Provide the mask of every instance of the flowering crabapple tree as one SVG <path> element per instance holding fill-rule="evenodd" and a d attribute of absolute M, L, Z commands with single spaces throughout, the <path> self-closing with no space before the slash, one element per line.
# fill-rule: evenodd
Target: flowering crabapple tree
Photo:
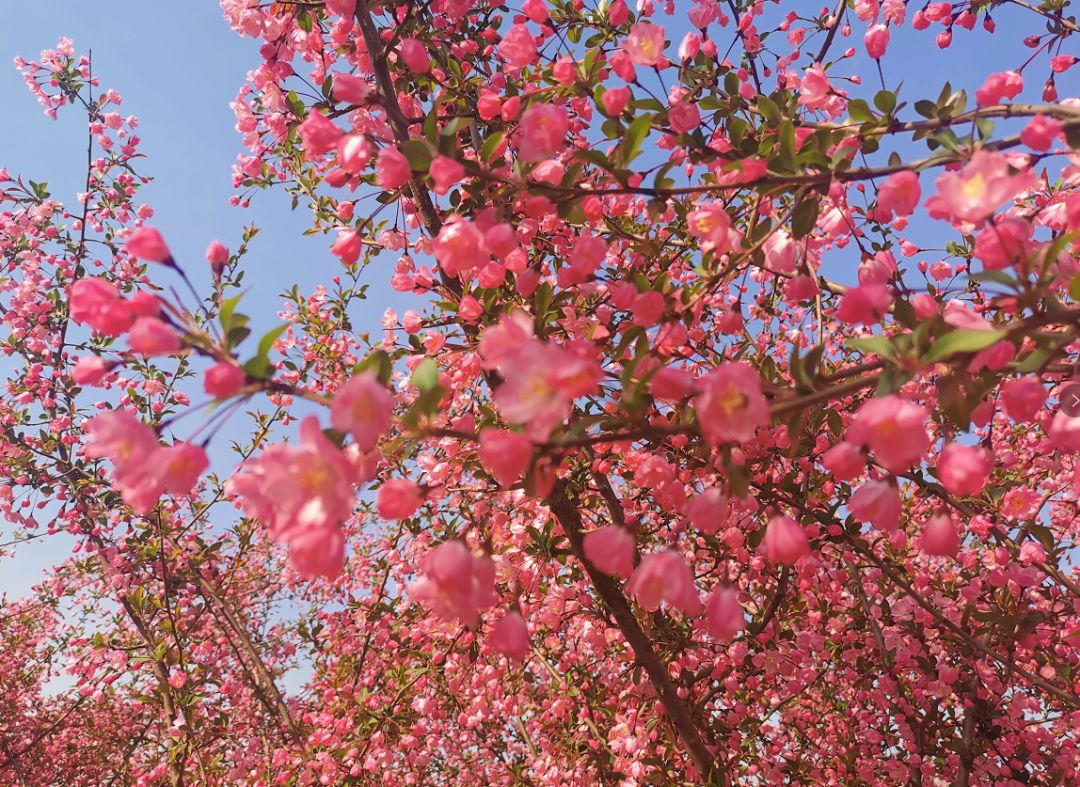
<path fill-rule="evenodd" d="M 262 47 L 233 105 L 244 150 L 235 169 L 236 204 L 287 194 L 325 238 L 325 284 L 305 293 L 285 279 L 281 313 L 248 317 L 243 298 L 246 255 L 271 256 L 248 227 L 239 242 L 207 239 L 206 262 L 175 257 L 138 192 L 147 179 L 135 120 L 69 41 L 17 65 L 46 111 L 86 115 L 86 188 L 65 206 L 42 184 L 0 169 L 0 236 L 6 391 L 0 410 L 0 501 L 8 526 L 0 551 L 12 562 L 25 542 L 51 538 L 68 553 L 24 598 L 5 600 L 0 618 L 0 768 L 4 784 L 516 784 L 1068 784 L 1080 779 L 1080 510 L 1080 416 L 1061 397 L 1080 361 L 1080 100 L 1059 96 L 1077 61 L 1078 26 L 1070 0 L 840 0 L 832 8 L 779 1 L 527 0 L 519 7 L 449 0 L 221 2 L 227 24 Z M 908 78 L 904 40 L 930 51 L 966 47 L 982 71 L 975 91 Z M 413 296 L 413 309 L 381 313 L 381 334 L 357 330 L 370 285 Z"/>

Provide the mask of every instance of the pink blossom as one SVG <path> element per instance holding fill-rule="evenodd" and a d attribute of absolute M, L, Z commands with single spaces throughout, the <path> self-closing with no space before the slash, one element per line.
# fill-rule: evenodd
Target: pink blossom
<path fill-rule="evenodd" d="M 172 258 L 170 251 L 162 235 L 157 229 L 144 226 L 135 230 L 126 241 L 125 247 L 132 256 L 138 259 L 162 263 L 170 262 Z"/>
<path fill-rule="evenodd" d="M 678 48 L 678 55 L 681 62 L 685 63 L 688 61 L 693 60 L 700 51 L 702 40 L 699 34 L 692 31 L 686 33 Z"/>
<path fill-rule="evenodd" d="M 991 73 L 974 95 L 979 106 L 984 106 L 1002 103 L 1004 99 L 1013 99 L 1023 90 L 1023 79 L 1021 75 L 1014 71 Z"/>
<path fill-rule="evenodd" d="M 948 515 L 939 513 L 930 517 L 924 525 L 922 533 L 922 552 L 932 556 L 955 557 L 958 552 L 960 544 L 960 538 L 954 521 Z"/>
<path fill-rule="evenodd" d="M 668 114 L 669 124 L 676 133 L 687 133 L 698 127 L 701 121 L 700 112 L 695 104 L 684 101 L 676 101 L 669 106 Z"/>
<path fill-rule="evenodd" d="M 533 449 L 531 441 L 523 435 L 499 429 L 486 428 L 480 432 L 480 447 L 478 453 L 481 462 L 503 488 L 508 488 L 520 481 L 532 460 Z"/>
<path fill-rule="evenodd" d="M 334 74 L 332 81 L 332 94 L 336 100 L 352 104 L 363 104 L 372 90 L 372 85 L 366 78 L 352 74 Z"/>
<path fill-rule="evenodd" d="M 155 505 L 164 490 L 159 474 L 157 455 L 160 446 L 154 432 L 129 411 L 121 409 L 103 412 L 84 423 L 83 430 L 95 441 L 84 449 L 89 458 L 107 458 L 113 463 L 112 483 L 126 503 L 138 514 L 146 513 Z"/>
<path fill-rule="evenodd" d="M 877 528 L 885 532 L 894 532 L 898 527 L 901 511 L 901 503 L 897 486 L 893 483 L 881 480 L 869 480 L 859 487 L 851 497 L 848 503 L 848 509 L 857 521 L 872 524 Z"/>
<path fill-rule="evenodd" d="M 858 410 L 847 435 L 847 440 L 857 445 L 868 446 L 873 452 L 876 460 L 892 473 L 903 473 L 924 456 L 930 445 L 930 439 L 926 429 L 927 411 L 921 406 L 907 401 L 894 393 L 886 396 L 870 399 Z"/>
<path fill-rule="evenodd" d="M 484 243 L 491 253 L 502 259 L 518 249 L 518 242 L 512 226 L 506 223 L 498 223 L 484 231 Z"/>
<path fill-rule="evenodd" d="M 473 222 L 463 219 L 458 221 L 448 222 L 443 225 L 434 241 L 433 247 L 434 255 L 443 271 L 449 276 L 463 277 L 489 259 L 482 232 Z"/>
<path fill-rule="evenodd" d="M 655 612 L 662 601 L 688 615 L 699 615 L 703 610 L 699 592 L 694 583 L 690 570 L 682 556 L 678 552 L 668 549 L 646 556 L 631 576 L 626 589 L 638 604 L 648 611 Z"/>
<path fill-rule="evenodd" d="M 105 410 L 86 421 L 82 429 L 95 441 L 86 447 L 85 452 L 89 458 L 108 458 L 116 465 L 140 464 L 159 447 L 157 438 L 152 429 L 141 422 L 134 413 L 125 409 Z"/>
<path fill-rule="evenodd" d="M 801 558 L 810 553 L 810 545 L 805 531 L 799 523 L 787 516 L 779 515 L 772 518 L 767 525 L 766 532 L 762 542 L 764 547 L 767 559 L 771 562 L 787 565 L 794 565 Z"/>
<path fill-rule="evenodd" d="M 100 356 L 94 355 L 88 355 L 78 359 L 71 373 L 72 378 L 76 385 L 85 386 L 95 385 L 107 374 L 110 368 Z"/>
<path fill-rule="evenodd" d="M 708 442 L 714 446 L 729 442 L 745 443 L 751 439 L 759 427 L 767 425 L 770 419 L 770 409 L 761 390 L 761 378 L 757 370 L 743 362 L 725 362 L 697 381 L 696 413 L 703 434 Z"/>
<path fill-rule="evenodd" d="M 724 523 L 727 517 L 728 509 L 728 502 L 726 497 L 720 489 L 715 487 L 710 487 L 693 497 L 687 505 L 685 511 L 686 517 L 695 528 L 705 533 L 715 533 Z"/>
<path fill-rule="evenodd" d="M 1046 151 L 1050 149 L 1056 139 L 1062 134 L 1063 128 L 1061 123 L 1057 119 L 1042 115 L 1033 117 L 1021 132 L 1021 139 L 1024 144 L 1037 151 Z"/>
<path fill-rule="evenodd" d="M 464 167 L 458 162 L 446 156 L 438 155 L 433 159 L 429 169 L 429 174 L 434 182 L 434 190 L 436 194 L 445 195 L 451 187 L 462 179 L 465 173 Z"/>
<path fill-rule="evenodd" d="M 138 290 L 132 294 L 127 304 L 130 311 L 133 316 L 138 317 L 151 316 L 155 317 L 160 315 L 162 308 L 162 302 L 157 296 L 149 292 L 142 290 Z"/>
<path fill-rule="evenodd" d="M 1035 420 L 1037 414 L 1041 409 L 1047 398 L 1047 392 L 1041 381 L 1036 376 L 1026 376 L 1019 379 L 1006 382 L 1001 387 L 1000 392 L 1005 411 L 1016 422 L 1030 422 Z"/>
<path fill-rule="evenodd" d="M 393 398 L 385 386 L 370 372 L 360 372 L 349 379 L 334 395 L 330 405 L 331 425 L 339 432 L 350 434 L 362 452 L 372 451 L 379 439 L 390 427 L 393 408 Z"/>
<path fill-rule="evenodd" d="M 351 174 L 358 174 L 366 168 L 373 152 L 373 146 L 366 136 L 362 134 L 348 134 L 339 139 L 336 146 L 336 161 L 341 168 Z"/>
<path fill-rule="evenodd" d="M 522 5 L 522 11 L 535 23 L 539 25 L 545 23 L 549 18 L 549 11 L 545 0 L 526 0 Z"/>
<path fill-rule="evenodd" d="M 860 285 L 875 284 L 888 284 L 897 274 L 897 264 L 891 251 L 886 249 L 878 252 L 871 256 L 864 257 L 859 266 L 858 275 Z"/>
<path fill-rule="evenodd" d="M 264 523 L 274 539 L 288 544 L 297 543 L 298 556 L 290 559 L 300 572 L 340 567 L 338 558 L 339 538 L 333 533 L 311 533 L 312 530 L 339 530 L 341 525 L 352 513 L 355 501 L 352 487 L 356 472 L 343 453 L 324 436 L 315 417 L 309 415 L 300 423 L 300 445 L 275 444 L 243 463 L 236 474 L 226 482 L 225 493 L 238 501 L 245 514 Z M 320 548 L 331 549 L 329 556 L 317 553 Z"/>
<path fill-rule="evenodd" d="M 181 495 L 190 493 L 200 476 L 207 468 L 209 463 L 205 450 L 197 445 L 185 442 L 178 442 L 171 446 L 160 448 L 156 453 L 154 459 L 156 472 L 160 474 L 161 483 L 165 492 Z"/>
<path fill-rule="evenodd" d="M 939 313 L 939 303 L 928 293 L 919 293 L 911 298 L 911 304 L 915 312 L 916 316 L 919 320 L 926 320 Z"/>
<path fill-rule="evenodd" d="M 600 370 L 594 361 L 559 346 L 535 340 L 529 340 L 501 358 L 497 366 L 505 381 L 495 390 L 495 403 L 503 417 L 509 422 L 526 425 L 529 438 L 537 442 L 546 441 L 554 428 L 569 414 L 573 400 L 594 391 L 600 379 Z"/>
<path fill-rule="evenodd" d="M 837 318 L 842 322 L 849 325 L 862 324 L 872 325 L 880 322 L 887 313 L 893 302 L 894 298 L 890 290 L 886 285 L 878 283 L 863 283 L 856 287 L 851 287 L 841 296 L 837 311 Z"/>
<path fill-rule="evenodd" d="M 663 27 L 647 22 L 638 22 L 631 26 L 629 34 L 623 44 L 623 48 L 634 65 L 655 66 L 662 60 L 665 43 L 665 32 Z"/>
<path fill-rule="evenodd" d="M 728 251 L 735 246 L 738 241 L 738 235 L 732 230 L 730 217 L 722 205 L 715 203 L 700 205 L 699 208 L 688 213 L 686 218 L 689 231 L 694 236 L 702 240 L 702 251 L 713 251 L 718 254 Z"/>
<path fill-rule="evenodd" d="M 1021 562 L 1025 564 L 1033 564 L 1040 565 L 1046 562 L 1046 555 L 1045 550 L 1039 542 L 1032 540 L 1026 540 L 1021 546 L 1018 557 Z"/>
<path fill-rule="evenodd" d="M 345 540 L 341 527 L 304 528 L 291 534 L 288 542 L 290 563 L 300 576 L 306 579 L 321 577 L 333 579 L 340 575 L 344 565 L 344 552 Z"/>
<path fill-rule="evenodd" d="M 95 332 L 107 336 L 118 336 L 129 328 L 133 319 L 129 306 L 121 297 L 116 286 L 102 278 L 88 277 L 74 282 L 69 289 L 69 307 L 71 318 L 74 322 L 88 324 Z"/>
<path fill-rule="evenodd" d="M 968 372 L 977 373 L 985 368 L 995 372 L 1004 368 L 1013 358 L 1015 354 L 1015 348 L 1012 342 L 1005 340 L 1001 340 L 975 354 L 967 366 Z"/>
<path fill-rule="evenodd" d="M 330 247 L 331 253 L 338 257 L 341 263 L 346 266 L 350 266 L 358 260 L 363 247 L 363 240 L 359 232 L 352 228 L 339 228 L 336 241 Z"/>
<path fill-rule="evenodd" d="M 219 275 L 229 260 L 230 256 L 229 250 L 218 240 L 214 240 L 208 246 L 205 253 L 205 257 L 215 275 Z"/>
<path fill-rule="evenodd" d="M 608 9 L 608 17 L 612 25 L 620 26 L 628 19 L 629 13 L 629 9 L 624 0 L 615 0 Z"/>
<path fill-rule="evenodd" d="M 343 132 L 340 128 L 318 111 L 311 111 L 297 129 L 306 158 L 313 160 L 329 152 L 337 143 Z"/>
<path fill-rule="evenodd" d="M 1007 492 L 1001 500 L 1000 509 L 1001 514 L 1011 521 L 1020 521 L 1032 518 L 1039 509 L 1041 501 L 1040 495 L 1036 491 L 1026 487 L 1014 487 Z"/>
<path fill-rule="evenodd" d="M 575 240 L 569 259 L 572 268 L 581 276 L 582 280 L 593 273 L 601 266 L 608 251 L 608 245 L 601 237 L 588 233 L 582 235 Z"/>
<path fill-rule="evenodd" d="M 378 154 L 376 164 L 376 179 L 379 186 L 385 189 L 393 189 L 401 187 L 409 183 L 412 178 L 412 173 L 408 160 L 396 147 L 388 146 L 381 149 Z"/>
<path fill-rule="evenodd" d="M 430 59 L 427 50 L 422 42 L 414 38 L 403 38 L 399 45 L 399 55 L 401 59 L 410 70 L 415 73 L 426 73 L 430 68 Z"/>
<path fill-rule="evenodd" d="M 569 121 L 565 108 L 541 103 L 530 106 L 522 116 L 515 137 L 518 154 L 522 161 L 529 163 L 542 161 L 558 151 L 563 145 L 569 126 Z"/>
<path fill-rule="evenodd" d="M 489 557 L 473 554 L 463 542 L 455 540 L 445 542 L 428 552 L 423 561 L 423 576 L 408 587 L 408 594 L 411 599 L 426 606 L 439 616 L 446 619 L 458 620 L 468 627 L 475 627 L 478 621 L 479 613 L 495 604 L 498 599 L 494 589 L 495 569 Z"/>
<path fill-rule="evenodd" d="M 481 333 L 479 341 L 479 351 L 485 367 L 489 369 L 496 369 L 512 355 L 527 348 L 532 349 L 533 323 L 531 316 L 521 309 L 502 316 L 497 324 L 488 327 Z"/>
<path fill-rule="evenodd" d="M 877 24 L 868 28 L 864 37 L 864 42 L 868 55 L 872 58 L 876 60 L 880 59 L 885 54 L 890 38 L 890 32 L 888 26 L 884 24 Z"/>
<path fill-rule="evenodd" d="M 1080 452 L 1080 417 L 1071 416 L 1060 410 L 1055 415 L 1047 431 L 1051 441 L 1059 450 L 1072 453 Z"/>
<path fill-rule="evenodd" d="M 494 651 L 504 655 L 513 660 L 520 660 L 525 658 L 529 653 L 531 646 L 529 641 L 528 626 L 518 611 L 509 609 L 499 620 L 493 628 L 488 639 L 488 646 Z"/>
<path fill-rule="evenodd" d="M 1061 73 L 1067 70 L 1080 60 L 1077 56 L 1065 55 L 1059 55 L 1051 57 L 1051 70 L 1055 73 Z"/>
<path fill-rule="evenodd" d="M 878 209 L 890 215 L 910 216 L 916 208 L 921 197 L 921 190 L 917 173 L 908 170 L 891 174 L 877 190 Z"/>
<path fill-rule="evenodd" d="M 148 357 L 175 354 L 182 348 L 181 338 L 163 320 L 153 317 L 139 317 L 131 327 L 128 334 L 128 343 L 133 352 Z"/>
<path fill-rule="evenodd" d="M 390 520 L 397 520 L 409 518 L 422 504 L 423 496 L 421 488 L 415 483 L 408 479 L 398 478 L 386 481 L 378 490 L 376 502 L 376 507 L 380 517 Z"/>
<path fill-rule="evenodd" d="M 764 244 L 765 264 L 768 269 L 776 273 L 792 273 L 796 272 L 797 256 L 797 250 L 796 245 L 790 234 L 783 230 L 780 230 L 771 234 Z"/>
<path fill-rule="evenodd" d="M 346 17 L 352 17 L 356 9 L 357 0 L 325 0 L 325 4 L 326 8 L 330 13 Z"/>
<path fill-rule="evenodd" d="M 962 330 L 992 330 L 994 326 L 984 318 L 974 313 L 964 302 L 957 299 L 947 301 L 943 313 L 943 319 L 949 325 Z"/>
<path fill-rule="evenodd" d="M 499 45 L 499 55 L 511 68 L 521 68 L 537 63 L 538 55 L 534 39 L 525 24 L 515 24 L 507 31 Z"/>
<path fill-rule="evenodd" d="M 246 382 L 246 373 L 233 362 L 223 361 L 214 365 L 207 370 L 204 377 L 204 389 L 206 393 L 217 398 L 228 398 L 239 392 Z"/>
<path fill-rule="evenodd" d="M 619 87 L 617 88 L 611 88 L 603 92 L 600 98 L 604 113 L 613 117 L 620 115 L 626 107 L 631 97 L 631 93 L 628 87 Z"/>
<path fill-rule="evenodd" d="M 739 602 L 737 592 L 731 586 L 719 586 L 710 593 L 705 602 L 706 628 L 712 638 L 719 640 L 730 640 L 737 636 L 745 626 L 745 613 L 742 606 Z"/>
<path fill-rule="evenodd" d="M 982 448 L 960 444 L 954 442 L 945 446 L 938 458 L 936 473 L 943 486 L 952 494 L 960 496 L 968 496 L 977 495 L 985 485 L 993 465 L 993 458 Z"/>
<path fill-rule="evenodd" d="M 959 172 L 946 172 L 939 176 L 935 182 L 942 203 L 957 219 L 977 223 L 986 219 L 1004 203 L 1032 184 L 1034 176 L 1027 170 L 1014 175 L 1009 175 L 1009 166 L 1005 157 L 1000 153 L 979 149 Z"/>
<path fill-rule="evenodd" d="M 684 369 L 675 367 L 663 367 L 654 374 L 649 382 L 650 392 L 654 398 L 670 402 L 678 401 L 687 397 L 693 392 L 694 380 L 693 376 Z"/>
<path fill-rule="evenodd" d="M 850 481 L 862 474 L 866 467 L 866 454 L 857 446 L 847 442 L 841 442 L 826 450 L 821 458 L 822 465 L 830 472 L 837 481 Z"/>
<path fill-rule="evenodd" d="M 610 524 L 587 534 L 583 541 L 583 549 L 586 559 L 597 569 L 605 574 L 629 577 L 633 569 L 633 562 L 635 551 L 635 540 L 633 535 L 625 528 L 617 524 Z"/>
<path fill-rule="evenodd" d="M 816 64 L 806 69 L 801 81 L 798 103 L 812 110 L 822 110 L 832 117 L 842 111 L 843 103 L 842 98 L 836 94 L 829 79 L 820 65 Z"/>
<path fill-rule="evenodd" d="M 1023 266 L 1027 261 L 1030 247 L 1031 225 L 1026 221 L 1017 217 L 1008 217 L 1000 221 L 990 223 L 976 235 L 974 256 L 982 261 L 984 268 L 988 270 L 998 270 L 1011 266 Z"/>

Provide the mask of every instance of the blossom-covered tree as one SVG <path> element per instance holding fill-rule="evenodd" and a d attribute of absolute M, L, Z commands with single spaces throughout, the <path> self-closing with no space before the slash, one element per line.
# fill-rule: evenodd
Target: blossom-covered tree
<path fill-rule="evenodd" d="M 24 597 L 0 609 L 0 775 L 10 784 L 1069 784 L 1080 778 L 1080 570 L 1080 412 L 1067 397 L 1080 354 L 1080 99 L 1058 97 L 1076 62 L 1077 23 L 1070 0 L 906 3 L 901 0 L 841 0 L 832 9 L 760 0 L 642 3 L 527 0 L 520 8 L 446 0 L 377 3 L 220 1 L 228 24 L 262 48 L 233 106 L 245 151 L 235 167 L 236 205 L 287 194 L 325 238 L 326 283 L 307 294 L 287 281 L 281 315 L 244 315 L 245 256 L 272 256 L 249 226 L 238 244 L 207 238 L 206 261 L 176 258 L 138 193 L 146 178 L 134 118 L 68 41 L 18 66 L 47 113 L 82 112 L 88 119 L 86 189 L 66 207 L 44 185 L 0 169 L 0 295 L 7 388 L 0 410 L 0 506 L 9 525 L 0 553 L 9 561 L 32 539 L 72 545 L 70 555 Z M 988 36 L 1001 40 L 976 92 L 906 80 L 900 33 L 981 52 Z M 373 281 L 415 296 L 415 308 L 383 313 L 380 337 L 353 327 Z M 214 287 L 188 273 L 208 263 Z M 299 689 L 284 688 L 290 669 L 305 676 Z"/>

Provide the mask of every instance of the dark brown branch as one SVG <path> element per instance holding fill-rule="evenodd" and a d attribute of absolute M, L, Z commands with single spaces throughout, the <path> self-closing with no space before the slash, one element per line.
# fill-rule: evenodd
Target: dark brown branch
<path fill-rule="evenodd" d="M 599 596 L 608 607 L 621 632 L 633 651 L 636 659 L 646 671 L 670 720 L 686 748 L 695 767 L 705 779 L 728 785 L 729 780 L 714 759 L 690 713 L 690 705 L 679 696 L 666 668 L 656 653 L 621 590 L 613 579 L 593 566 L 584 555 L 583 546 L 582 519 L 577 507 L 570 499 L 565 481 L 559 479 L 546 502 L 565 532 L 575 555 L 582 564 Z"/>

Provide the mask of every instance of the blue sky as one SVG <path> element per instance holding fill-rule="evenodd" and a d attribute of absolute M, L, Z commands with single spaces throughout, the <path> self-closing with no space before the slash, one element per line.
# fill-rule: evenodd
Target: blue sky
<path fill-rule="evenodd" d="M 250 210 L 230 207 L 231 166 L 242 147 L 229 106 L 248 70 L 258 63 L 258 41 L 238 37 L 227 25 L 213 0 L 175 4 L 137 0 L 111 0 L 107 4 L 66 0 L 3 1 L 4 24 L 0 28 L 0 103 L 4 108 L 4 122 L 0 124 L 0 165 L 37 181 L 48 181 L 55 197 L 70 204 L 83 183 L 85 120 L 75 111 L 63 113 L 56 123 L 45 117 L 10 62 L 18 54 L 34 60 L 41 49 L 53 47 L 60 36 L 73 38 L 77 52 L 93 49 L 95 71 L 104 86 L 117 89 L 124 97 L 123 112 L 140 116 L 144 172 L 156 180 L 139 195 L 157 211 L 153 223 L 164 232 L 176 256 L 201 289 L 210 285 L 202 253 L 209 241 L 216 238 L 235 249 L 243 225 L 254 222 L 263 228 L 244 264 L 250 291 L 242 308 L 255 317 L 256 330 L 270 328 L 281 302 L 276 293 L 296 281 L 304 292 L 341 270 L 327 250 L 329 238 L 302 236 L 310 218 L 303 208 L 292 213 L 284 191 L 258 193 Z M 885 85 L 894 89 L 901 76 L 907 81 L 900 100 L 935 97 L 946 80 L 973 93 L 989 70 L 1017 67 L 1030 54 L 1015 31 L 1038 32 L 1043 26 L 1030 12 L 1008 6 L 995 11 L 999 34 L 956 30 L 953 47 L 943 51 L 934 46 L 932 31 L 896 30 L 885 62 Z M 50 538 L 22 549 L 20 560 L 0 574 L 0 592 L 24 590 L 63 550 Z M 419 300 L 392 292 L 387 284 L 390 260 L 385 271 L 375 268 L 364 279 L 371 284 L 370 299 L 353 321 L 359 331 L 377 331 L 382 310 L 389 304 L 401 309 L 420 306 Z M 836 73 L 860 73 L 864 80 L 863 88 L 847 87 L 855 95 L 871 96 L 879 88 L 876 67 L 862 52 L 862 23 L 854 22 L 855 36 L 837 39 L 830 56 L 835 57 L 851 45 L 859 52 L 853 62 L 838 67 Z M 1046 72 L 1045 55 L 1026 73 L 1028 86 L 1019 100 L 1039 101 Z M 688 27 L 663 18 L 673 50 Z M 1062 96 L 1077 95 L 1077 76 L 1061 75 L 1058 88 Z M 850 271 L 842 262 L 841 280 L 853 281 L 857 258 L 852 250 Z M 816 10 L 814 3 L 784 3 L 780 9 Z M 820 38 L 803 47 L 807 53 L 818 50 Z M 924 194 L 931 187 L 932 177 L 923 177 Z M 911 153 L 924 156 L 922 143 Z M 719 40 L 728 41 L 730 26 Z M 776 48 L 786 55 L 786 42 Z M 170 275 L 156 270 L 155 278 Z"/>
<path fill-rule="evenodd" d="M 49 183 L 53 197 L 70 205 L 83 185 L 85 161 L 85 118 L 70 108 L 54 122 L 44 115 L 11 62 L 16 54 L 35 60 L 42 49 L 54 47 L 60 36 L 73 38 L 77 53 L 93 50 L 94 70 L 104 88 L 116 88 L 123 97 L 122 113 L 140 116 L 141 152 L 148 157 L 136 165 L 155 180 L 138 195 L 157 212 L 151 223 L 163 231 L 174 253 L 201 291 L 210 292 L 210 278 L 203 254 L 209 241 L 216 238 L 235 250 L 243 227 L 252 222 L 263 228 L 245 259 L 247 293 L 241 309 L 252 316 L 256 331 L 272 328 L 282 302 L 277 293 L 296 281 L 304 293 L 342 270 L 328 250 L 329 238 L 303 235 L 311 217 L 302 206 L 294 213 L 283 190 L 257 193 L 249 210 L 228 205 L 232 190 L 231 167 L 242 145 L 229 104 L 244 81 L 247 71 L 258 63 L 258 42 L 235 35 L 212 0 L 171 5 L 143 0 L 112 0 L 108 3 L 36 0 L 29 3 L 1 2 L 5 21 L 0 27 L 0 100 L 5 109 L 0 129 L 0 163 L 14 174 Z M 20 594 L 41 578 L 44 570 L 67 555 L 63 537 L 51 537 L 19 547 L 19 560 L 7 560 L 0 574 L 0 593 Z M 403 309 L 411 300 L 390 290 L 387 277 L 370 276 L 371 297 L 352 320 L 358 331 L 377 331 L 383 310 L 391 303 Z M 169 272 L 157 267 L 151 273 L 157 283 L 181 286 Z M 179 423 L 178 434 L 197 426 L 196 415 Z M 227 430 L 214 442 L 226 448 L 230 437 Z M 225 470 L 227 460 L 215 463 L 215 469 Z M 0 540 L 10 530 L 0 525 Z"/>

